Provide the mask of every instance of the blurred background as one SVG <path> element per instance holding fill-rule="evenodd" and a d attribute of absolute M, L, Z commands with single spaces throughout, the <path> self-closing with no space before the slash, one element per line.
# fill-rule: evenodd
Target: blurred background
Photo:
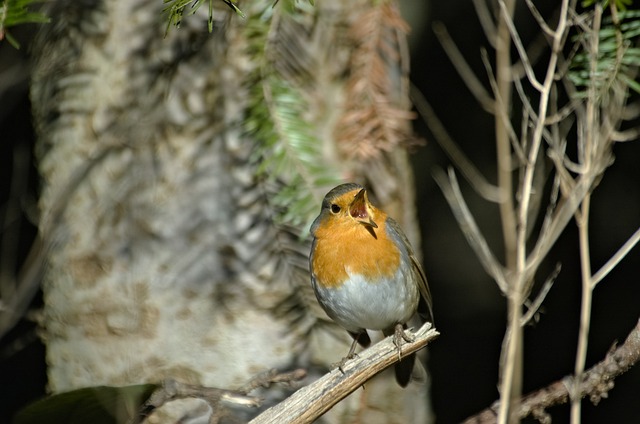
<path fill-rule="evenodd" d="M 433 295 L 437 327 L 442 336 L 429 347 L 428 369 L 432 377 L 432 401 L 438 423 L 455 423 L 485 408 L 497 399 L 498 361 L 505 328 L 506 301 L 491 278 L 485 273 L 464 238 L 432 176 L 435 169 L 448 167 L 449 161 L 422 120 L 417 117 L 414 129 L 427 143 L 415 148 L 411 157 L 414 166 L 419 220 L 422 232 L 424 264 Z M 403 2 L 403 14 L 413 28 L 410 37 L 413 82 L 430 103 L 452 137 L 488 179 L 495 183 L 495 145 L 493 139 L 493 118 L 480 108 L 459 77 L 432 31 L 434 21 L 444 24 L 469 64 L 488 86 L 479 50 L 488 47 L 472 3 L 465 0 L 451 0 L 444 2 Z M 23 47 L 18 51 L 5 42 L 0 43 L 0 209 L 3 215 L 1 273 L 15 273 L 23 262 L 36 232 L 33 221 L 38 193 L 38 179 L 33 160 L 34 137 L 28 93 L 29 61 L 29 43 L 36 29 L 33 24 L 13 29 L 13 34 Z M 524 393 L 533 391 L 572 373 L 575 356 L 580 305 L 580 269 L 576 225 L 571 222 L 536 278 L 543 281 L 559 261 L 563 268 L 543 305 L 538 320 L 525 329 Z M 615 161 L 595 190 L 592 198 L 591 229 L 592 269 L 597 270 L 640 225 L 640 142 L 628 142 L 615 145 Z M 615 342 L 622 342 L 640 316 L 640 248 L 635 248 L 595 290 L 587 367 L 602 359 Z M 28 320 L 22 320 L 0 343 L 0 422 L 7 422 L 16 410 L 45 394 L 46 370 L 43 346 L 37 338 L 35 326 Z M 618 378 L 608 397 L 594 407 L 588 400 L 583 403 L 583 423 L 640 423 L 640 408 L 636 405 L 640 388 L 640 370 L 637 366 Z M 462 181 L 463 193 L 491 247 L 500 255 L 502 242 L 498 207 L 482 199 Z M 523 6 L 518 8 L 516 18 L 525 44 L 538 34 L 538 28 Z M 566 405 L 550 409 L 554 422 L 568 422 L 569 409 Z M 553 14 L 557 1 L 535 2 L 546 17 Z M 18 197 L 19 211 L 7 209 L 10 194 Z M 33 301 L 34 310 L 42 303 L 38 294 Z"/>

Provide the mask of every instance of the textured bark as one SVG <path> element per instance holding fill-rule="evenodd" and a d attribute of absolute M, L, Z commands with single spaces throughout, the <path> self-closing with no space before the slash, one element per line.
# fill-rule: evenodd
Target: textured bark
<path fill-rule="evenodd" d="M 276 225 L 271 198 L 280 186 L 265 183 L 257 171 L 260 162 L 251 157 L 256 144 L 242 128 L 249 96 L 245 78 L 253 68 L 243 27 L 247 22 L 223 7 L 215 12 L 214 34 L 206 33 L 206 6 L 164 38 L 165 23 L 161 15 L 161 0 L 55 2 L 50 12 L 53 24 L 44 26 L 34 49 L 36 60 L 32 90 L 42 183 L 40 231 L 48 246 L 43 333 L 47 349 L 50 390 L 59 392 L 86 386 L 134 384 L 172 378 L 188 383 L 227 388 L 239 387 L 256 374 L 268 369 L 308 368 L 312 379 L 323 373 L 348 350 L 349 337 L 320 311 L 310 287 L 307 264 L 308 242 L 298 239 L 303 229 Z M 362 2 L 323 1 L 295 25 L 316 68 L 315 107 L 309 114 L 317 124 L 328 164 L 340 163 L 341 177 L 370 185 L 380 204 L 401 222 L 415 246 L 419 247 L 413 207 L 412 178 L 405 151 L 397 149 L 367 160 L 347 161 L 336 147 L 330 131 L 341 111 L 349 45 L 340 41 Z M 427 386 L 412 385 L 404 391 L 396 386 L 391 375 L 383 374 L 328 413 L 325 422 L 425 422 L 428 413 Z M 285 397 L 291 390 L 265 392 L 267 406 Z M 248 15 L 265 6 L 258 0 L 240 5 Z M 328 187 L 315 193 L 320 199 Z"/>

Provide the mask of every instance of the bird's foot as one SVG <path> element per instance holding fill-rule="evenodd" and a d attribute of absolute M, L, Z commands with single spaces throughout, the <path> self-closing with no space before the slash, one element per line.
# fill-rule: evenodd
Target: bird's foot
<path fill-rule="evenodd" d="M 330 368 L 332 369 L 336 369 L 336 368 L 340 370 L 342 374 L 346 374 L 344 368 L 347 362 L 352 359 L 358 356 L 357 354 L 353 353 L 344 357 L 338 362 L 331 364 Z"/>
<path fill-rule="evenodd" d="M 341 374 L 345 374 L 344 367 L 347 361 L 357 356 L 355 352 L 357 344 L 359 339 L 362 334 L 362 332 L 358 333 L 351 333 L 354 338 L 349 351 L 346 357 L 342 358 L 342 360 L 336 364 L 332 364 L 332 369 L 338 368 L 343 373 Z"/>
<path fill-rule="evenodd" d="M 395 329 L 393 341 L 397 348 L 398 354 L 398 360 L 402 359 L 401 353 L 401 349 L 402 341 L 403 340 L 408 343 L 411 343 L 415 341 L 415 336 L 409 333 L 404 329 L 402 324 L 396 324 Z"/>

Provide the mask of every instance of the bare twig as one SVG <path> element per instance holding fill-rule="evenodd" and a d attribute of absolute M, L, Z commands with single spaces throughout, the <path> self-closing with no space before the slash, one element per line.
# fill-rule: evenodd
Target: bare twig
<path fill-rule="evenodd" d="M 529 9 L 539 26 L 545 34 L 552 37 L 554 32 L 546 23 L 544 19 L 538 10 L 534 5 L 532 0 L 525 0 L 526 3 Z"/>
<path fill-rule="evenodd" d="M 568 0 L 563 0 L 558 25 L 553 40 L 552 52 L 550 58 L 541 92 L 539 106 L 537 114 L 538 118 L 535 122 L 528 159 L 525 169 L 524 177 L 522 182 L 521 199 L 518 214 L 518 259 L 519 269 L 524 270 L 526 250 L 526 237 L 527 219 L 528 213 L 536 161 L 538 157 L 538 153 L 541 146 L 541 140 L 545 124 L 544 119 L 547 114 L 548 104 L 551 88 L 554 78 L 559 53 L 561 49 L 561 42 L 564 38 L 564 34 L 567 29 L 567 20 Z"/>
<path fill-rule="evenodd" d="M 620 131 L 613 131 L 612 136 L 613 141 L 617 142 L 621 142 L 636 141 L 640 138 L 640 128 L 633 128 L 628 130 Z"/>
<path fill-rule="evenodd" d="M 557 263 L 555 268 L 553 272 L 547 278 L 545 282 L 539 292 L 534 301 L 527 305 L 528 307 L 527 313 L 522 317 L 521 321 L 521 325 L 525 325 L 535 316 L 539 309 L 546 296 L 550 290 L 560 272 L 561 268 L 561 264 Z"/>
<path fill-rule="evenodd" d="M 617 266 L 617 265 L 629 252 L 640 240 L 640 227 L 634 233 L 606 263 L 594 274 L 591 280 L 592 288 L 594 288 L 602 279 L 606 277 L 611 270 Z"/>
<path fill-rule="evenodd" d="M 467 180 L 481 197 L 493 202 L 497 202 L 501 201 L 499 189 L 487 181 L 487 180 L 451 138 L 431 106 L 422 94 L 419 89 L 412 85 L 410 93 L 411 99 L 416 109 L 427 125 L 432 133 L 436 141 Z"/>
<path fill-rule="evenodd" d="M 528 123 L 534 122 L 539 119 L 539 117 L 536 112 L 533 108 L 525 92 L 520 80 L 514 80 L 514 86 L 521 102 L 523 109 L 523 114 L 529 117 L 530 119 Z M 544 128 L 543 131 L 543 137 L 551 146 L 553 139 L 552 135 L 548 129 Z M 523 158 L 522 163 L 526 163 L 526 159 L 523 153 Z M 526 140 L 524 137 L 525 134 L 523 134 L 522 138 L 525 142 Z M 546 123 L 551 123 L 548 119 Z"/>
<path fill-rule="evenodd" d="M 579 213 L 576 213 L 576 220 L 579 231 L 579 245 L 581 269 L 581 280 L 582 284 L 581 293 L 581 304 L 580 323 L 578 333 L 578 343 L 575 362 L 574 373 L 578 379 L 583 375 L 586 358 L 591 317 L 591 309 L 593 294 L 591 282 L 591 267 L 589 239 L 590 194 L 587 194 L 583 200 Z M 574 424 L 580 424 L 581 408 L 581 396 L 578 395 L 578 386 L 570 387 L 571 397 L 571 422 Z"/>
<path fill-rule="evenodd" d="M 448 174 L 448 178 L 441 169 L 434 172 L 434 178 L 444 194 L 461 229 L 467 240 L 479 259 L 485 270 L 496 282 L 503 293 L 508 293 L 508 285 L 504 270 L 502 266 L 495 257 L 478 227 L 462 196 L 454 171 L 449 167 Z"/>
<path fill-rule="evenodd" d="M 489 10 L 485 0 L 473 0 L 473 4 L 474 6 L 481 25 L 484 31 L 486 37 L 492 47 L 496 48 L 497 31 L 496 26 L 492 18 Z"/>
<path fill-rule="evenodd" d="M 532 40 L 526 48 L 526 52 L 528 60 L 528 63 L 532 65 L 536 63 L 548 49 L 548 37 L 543 32 L 539 32 L 536 37 Z M 521 61 L 514 63 L 512 67 L 513 80 L 519 80 L 526 77 L 525 64 Z"/>
<path fill-rule="evenodd" d="M 544 418 L 546 409 L 555 405 L 566 403 L 570 397 L 569 387 L 576 387 L 576 394 L 581 398 L 589 396 L 593 403 L 597 403 L 613 386 L 614 379 L 625 372 L 640 360 L 640 322 L 639 320 L 622 345 L 610 351 L 605 358 L 586 371 L 576 384 L 572 383 L 573 377 L 569 377 L 556 381 L 548 386 L 524 396 L 516 413 L 521 420 L 531 415 L 538 418 Z M 465 420 L 463 424 L 489 424 L 496 423 L 497 412 L 501 406 L 497 400 L 492 406 Z"/>
<path fill-rule="evenodd" d="M 496 57 L 495 72 L 491 69 L 486 52 L 482 55 L 493 93 L 493 110 L 496 142 L 498 186 L 501 198 L 500 209 L 505 255 L 504 266 L 498 262 L 489 248 L 465 203 L 452 170 L 447 179 L 442 172 L 435 176 L 465 236 L 487 272 L 494 277 L 500 289 L 508 298 L 508 321 L 500 361 L 500 401 L 492 413 L 493 420 L 502 424 L 516 422 L 521 410 L 521 394 L 522 364 L 522 326 L 534 317 L 556 278 L 559 267 L 546 281 L 533 301 L 528 300 L 540 265 L 571 220 L 575 218 L 579 228 L 583 286 L 581 320 L 574 370 L 576 381 L 582 383 L 590 322 L 593 288 L 640 240 L 639 229 L 597 274 L 592 276 L 589 247 L 589 222 L 590 194 L 603 172 L 612 162 L 611 146 L 615 138 L 620 138 L 619 127 L 624 111 L 626 86 L 612 83 L 595 93 L 596 79 L 602 71 L 598 65 L 599 5 L 590 20 L 575 14 L 576 0 L 564 0 L 560 3 L 553 31 L 531 1 L 527 0 L 527 5 L 539 25 L 551 48 L 545 73 L 537 77 L 533 70 L 531 53 L 525 49 L 513 19 L 515 3 L 511 0 L 498 0 L 494 30 L 490 42 L 494 45 Z M 580 48 L 590 53 L 592 82 L 587 98 L 577 96 L 567 76 L 570 61 L 562 57 L 571 24 L 579 26 L 591 38 L 583 38 Z M 544 142 L 549 145 L 548 154 L 555 166 L 555 175 L 544 220 L 535 240 L 529 239 L 536 220 L 539 199 L 544 187 Z M 572 401 L 572 421 L 578 424 L 582 385 L 578 383 L 569 388 Z M 522 110 L 519 132 L 513 125 L 511 93 L 515 84 Z M 567 132 L 577 126 L 578 150 L 577 159 L 572 160 L 567 152 Z M 521 78 L 537 90 L 537 106 L 533 105 L 526 93 Z M 559 110 L 557 104 L 562 95 L 558 90 L 558 80 L 563 82 L 569 102 Z M 468 73 L 466 62 L 450 53 L 460 74 Z M 487 23 L 488 6 L 481 0 L 475 0 L 474 4 Z M 512 43 L 518 52 L 520 63 L 512 67 L 510 55 Z M 436 31 L 444 35 L 443 47 L 451 41 L 447 33 L 440 29 Z M 475 77 L 463 76 L 466 84 L 477 83 Z M 621 64 L 622 54 L 617 51 L 617 62 Z M 514 174 L 519 176 L 515 192 Z M 522 316 L 523 304 L 530 308 Z"/>
<path fill-rule="evenodd" d="M 545 232 L 541 234 L 527 259 L 527 265 L 526 276 L 531 277 L 534 275 L 540 264 L 574 215 L 582 200 L 591 188 L 597 176 L 594 172 L 580 176 L 575 185 L 569 194 L 558 208 L 553 217 Z"/>
<path fill-rule="evenodd" d="M 491 113 L 495 112 L 494 100 L 489 94 L 470 67 L 452 39 L 445 27 L 441 22 L 433 22 L 433 30 L 448 57 L 465 84 L 485 111 Z"/>
<path fill-rule="evenodd" d="M 250 424 L 270 424 L 286 422 L 305 423 L 311 423 L 330 409 L 341 400 L 360 387 L 373 376 L 398 361 L 398 352 L 392 336 L 385 339 L 360 353 L 357 357 L 349 361 L 342 367 L 344 372 L 335 369 L 310 385 L 302 388 L 282 402 L 267 410 L 252 420 Z M 423 348 L 430 342 L 438 337 L 439 333 L 431 327 L 431 323 L 427 323 L 414 333 L 415 342 L 401 344 L 402 356 L 406 356 Z"/>
<path fill-rule="evenodd" d="M 513 198 L 512 164 L 509 132 L 510 124 L 506 124 L 511 108 L 511 76 L 510 35 L 504 19 L 498 19 L 497 34 L 495 47 L 496 51 L 496 69 L 495 74 L 496 86 L 494 95 L 496 99 L 495 125 L 496 152 L 498 179 L 498 185 L 502 193 L 503 201 L 499 204 L 505 253 L 505 262 L 507 269 L 515 269 L 516 231 L 516 219 Z M 505 11 L 512 16 L 516 5 L 514 0 L 509 0 Z"/>
<path fill-rule="evenodd" d="M 512 106 L 511 96 L 512 92 L 511 39 L 508 23 L 513 15 L 515 8 L 515 0 L 499 1 L 501 11 L 498 15 L 496 51 L 496 110 L 494 122 L 495 129 L 498 184 L 505 197 L 505 202 L 499 203 L 505 254 L 505 266 L 512 276 L 517 276 L 517 253 L 518 247 L 516 215 L 513 196 L 513 183 L 511 151 L 511 143 L 508 130 L 511 126 L 508 119 Z M 500 360 L 500 368 L 499 389 L 502 402 L 499 414 L 499 423 L 515 422 L 513 412 L 516 408 L 521 394 L 522 358 L 521 308 L 523 303 L 523 295 L 516 281 L 512 278 L 505 290 L 508 301 L 508 320 Z"/>
<path fill-rule="evenodd" d="M 501 0 L 498 3 L 500 7 L 502 15 L 501 15 L 510 33 L 510 35 L 518 52 L 524 67 L 525 72 L 531 85 L 538 91 L 542 92 L 544 88 L 542 84 L 537 79 L 529 60 L 527 52 L 523 45 L 518 32 L 516 29 L 511 16 L 513 12 L 508 10 L 505 2 Z"/>
<path fill-rule="evenodd" d="M 590 326 L 593 294 L 589 239 L 590 193 L 586 193 L 575 219 L 578 227 L 581 271 L 581 301 L 580 320 L 574 369 L 575 380 L 579 381 L 582 377 L 585 367 Z M 584 124 L 587 129 L 579 139 L 579 162 L 585 169 L 589 173 L 594 166 L 597 134 L 598 126 L 596 115 L 596 107 L 597 95 L 594 80 L 589 84 L 589 95 L 587 100 L 586 117 Z M 589 49 L 590 57 L 590 73 L 594 78 L 598 64 L 599 32 L 602 13 L 602 7 L 596 4 Z M 568 387 L 571 399 L 570 418 L 571 424 L 579 424 L 581 420 L 581 397 L 578 393 L 579 389 L 577 383 Z"/>
<path fill-rule="evenodd" d="M 495 76 L 493 74 L 489 61 L 488 53 L 485 49 L 481 49 L 481 57 L 489 78 L 489 82 L 496 97 L 496 108 L 494 112 L 496 120 L 498 117 L 501 121 L 500 124 L 508 136 L 509 141 L 518 159 L 523 164 L 526 160 L 526 156 L 511 122 L 509 113 L 511 108 L 510 104 L 504 104 L 500 92 Z"/>

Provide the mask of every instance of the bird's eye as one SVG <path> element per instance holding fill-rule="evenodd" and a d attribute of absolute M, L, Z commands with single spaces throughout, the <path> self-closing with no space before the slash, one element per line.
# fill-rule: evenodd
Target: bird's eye
<path fill-rule="evenodd" d="M 333 204 L 332 203 L 331 208 L 332 213 L 336 214 L 340 212 L 341 209 L 339 205 L 335 204 Z"/>

